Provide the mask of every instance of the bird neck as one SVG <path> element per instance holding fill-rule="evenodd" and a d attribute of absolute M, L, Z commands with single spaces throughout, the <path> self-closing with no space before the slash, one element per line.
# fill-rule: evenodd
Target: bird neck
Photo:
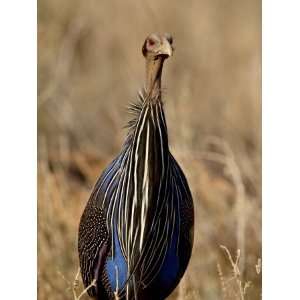
<path fill-rule="evenodd" d="M 155 58 L 147 58 L 146 61 L 146 83 L 145 88 L 147 96 L 151 98 L 160 98 L 161 92 L 161 79 L 162 69 L 164 61 L 164 57 L 157 57 Z"/>

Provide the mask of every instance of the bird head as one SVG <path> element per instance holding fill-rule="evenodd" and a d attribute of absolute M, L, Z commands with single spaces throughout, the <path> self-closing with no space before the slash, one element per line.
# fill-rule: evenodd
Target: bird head
<path fill-rule="evenodd" d="M 171 35 L 167 33 L 163 34 L 151 33 L 146 39 L 143 45 L 142 52 L 145 58 L 148 59 L 156 60 L 157 58 L 161 58 L 165 59 L 171 56 L 172 56 L 173 52 L 174 49 L 172 45 L 173 43 L 173 39 Z"/>

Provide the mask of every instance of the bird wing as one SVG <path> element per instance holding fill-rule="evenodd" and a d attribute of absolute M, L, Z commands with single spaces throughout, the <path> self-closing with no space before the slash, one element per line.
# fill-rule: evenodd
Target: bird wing
<path fill-rule="evenodd" d="M 83 281 L 85 287 L 89 286 L 94 279 L 98 280 L 98 276 L 101 271 L 103 267 L 104 260 L 103 260 L 105 253 L 107 249 L 108 239 L 108 235 L 102 209 L 96 206 L 92 205 L 88 205 L 85 210 L 82 216 L 79 228 L 78 250 L 79 250 L 80 267 Z M 96 287 L 91 287 L 88 291 L 89 296 L 96 296 Z"/>
<path fill-rule="evenodd" d="M 110 240 L 109 235 L 109 231 L 107 227 L 107 218 L 106 211 L 103 207 L 103 203 L 106 198 L 110 198 L 110 193 L 113 189 L 112 181 L 116 178 L 119 167 L 119 160 L 117 158 L 109 165 L 98 180 L 89 199 L 86 207 L 81 218 L 79 227 L 78 246 L 80 266 L 83 282 L 85 287 L 89 286 L 95 278 L 98 282 L 97 286 L 98 288 L 100 283 L 100 278 L 106 257 L 109 250 Z M 97 288 L 92 286 L 88 291 L 89 296 L 96 296 L 97 292 Z"/>
<path fill-rule="evenodd" d="M 172 176 L 176 184 L 177 193 L 181 199 L 179 208 L 180 212 L 180 223 L 181 228 L 180 233 L 181 237 L 185 239 L 184 244 L 186 244 L 190 247 L 192 247 L 193 241 L 194 212 L 193 201 L 191 192 L 189 188 L 188 183 L 184 174 L 181 168 L 173 156 L 170 153 L 172 164 Z"/>

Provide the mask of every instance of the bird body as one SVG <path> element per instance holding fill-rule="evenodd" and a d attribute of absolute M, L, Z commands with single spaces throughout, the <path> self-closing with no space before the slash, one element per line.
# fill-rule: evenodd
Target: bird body
<path fill-rule="evenodd" d="M 171 36 L 151 34 L 146 40 L 143 47 L 143 53 L 146 59 L 146 87 L 139 95 L 138 103 L 130 105 L 130 111 L 136 116 L 129 124 L 129 133 L 120 153 L 106 169 L 97 181 L 80 221 L 78 246 L 81 271 L 84 285 L 87 286 L 96 278 L 96 285 L 88 290 L 89 295 L 100 300 L 113 300 L 117 294 L 119 299 L 134 300 L 164 300 L 178 284 L 185 271 L 192 252 L 194 215 L 192 197 L 185 177 L 181 169 L 169 150 L 167 129 L 161 96 L 161 73 L 164 60 L 173 53 Z"/>

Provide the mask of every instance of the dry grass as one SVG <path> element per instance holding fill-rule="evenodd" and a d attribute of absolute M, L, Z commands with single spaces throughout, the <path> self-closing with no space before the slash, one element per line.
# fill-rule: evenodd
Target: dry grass
<path fill-rule="evenodd" d="M 239 263 L 241 256 L 240 248 L 239 250 L 238 248 L 235 260 L 233 260 L 232 256 L 228 249 L 224 246 L 220 246 L 225 252 L 230 263 L 232 269 L 231 271 L 232 275 L 227 279 L 224 277 L 222 269 L 219 263 L 217 266 L 219 275 L 222 288 L 223 300 L 229 300 L 233 299 L 240 300 L 244 300 L 246 296 L 248 288 L 252 285 L 250 281 L 243 282 L 242 278 L 242 274 L 239 265 Z"/>
<path fill-rule="evenodd" d="M 163 81 L 167 87 L 164 96 L 170 139 L 171 150 L 185 171 L 194 197 L 196 218 L 193 255 L 188 269 L 180 285 L 170 298 L 174 300 L 261 299 L 261 162 L 260 49 L 261 1 L 225 1 L 207 0 L 183 2 L 154 1 L 76 1 L 40 0 L 38 4 L 38 62 L 38 237 L 38 295 L 40 300 L 86 299 L 80 279 L 73 283 L 78 267 L 77 248 L 76 243 L 79 218 L 97 176 L 118 152 L 126 133 L 121 128 L 129 118 L 124 108 L 135 97 L 137 89 L 143 85 L 144 64 L 140 49 L 145 36 L 152 31 L 170 31 L 174 36 L 176 51 L 173 57 L 167 61 Z M 238 261 L 227 254 L 236 253 L 237 249 L 241 251 Z M 226 245 L 228 252 L 220 249 L 220 245 Z"/>

